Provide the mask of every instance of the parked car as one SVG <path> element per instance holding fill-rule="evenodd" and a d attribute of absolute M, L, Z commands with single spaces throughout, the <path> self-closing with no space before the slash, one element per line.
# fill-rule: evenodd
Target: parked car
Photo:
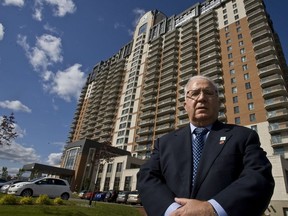
<path fill-rule="evenodd" d="M 104 201 L 109 202 L 116 202 L 116 199 L 118 195 L 118 191 L 114 190 L 110 191 L 109 190 L 106 194 L 105 199 Z"/>
<path fill-rule="evenodd" d="M 79 192 L 78 196 L 80 199 L 84 199 L 84 197 L 85 193 L 89 192 L 87 190 L 83 190 Z"/>
<path fill-rule="evenodd" d="M 0 189 L 7 181 L 3 179 L 0 179 Z"/>
<path fill-rule="evenodd" d="M 8 190 L 8 194 L 12 194 L 22 196 L 38 196 L 42 194 L 45 194 L 52 198 L 59 197 L 60 197 L 64 200 L 68 200 L 71 196 L 72 193 L 70 189 L 70 186 L 67 180 L 55 178 L 45 177 L 43 178 L 36 179 L 26 182 L 24 182 L 16 183 L 10 186 Z"/>
<path fill-rule="evenodd" d="M 137 191 L 131 191 L 128 196 L 127 202 L 128 204 L 132 204 L 133 205 L 138 204 L 142 205 L 141 198 L 140 200 L 139 192 Z"/>
<path fill-rule="evenodd" d="M 16 183 L 23 182 L 22 180 L 11 180 L 6 182 L 5 182 L 0 189 L 0 193 L 5 193 L 6 194 L 7 193 L 9 188 L 10 188 L 10 186 Z"/>
<path fill-rule="evenodd" d="M 127 202 L 128 196 L 130 192 L 128 191 L 120 191 L 118 194 L 118 195 L 116 199 L 116 203 L 122 203 L 126 204 Z"/>
<path fill-rule="evenodd" d="M 92 200 L 93 199 L 96 193 L 96 192 L 87 191 L 83 196 L 84 199 L 90 200 L 92 196 Z"/>
<path fill-rule="evenodd" d="M 106 196 L 107 192 L 97 192 L 94 197 L 93 200 L 96 201 L 104 201 Z"/>

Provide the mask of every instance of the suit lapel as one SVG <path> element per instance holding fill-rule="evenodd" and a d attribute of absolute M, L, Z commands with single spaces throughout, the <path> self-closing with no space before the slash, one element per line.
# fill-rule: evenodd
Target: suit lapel
<path fill-rule="evenodd" d="M 179 173 L 181 181 L 181 188 L 183 188 L 182 195 L 183 193 L 183 197 L 190 197 L 192 178 L 192 148 L 191 140 L 192 140 L 191 136 L 191 132 L 190 125 L 189 125 L 183 130 L 179 131 L 175 134 L 177 141 L 180 145 L 181 146 L 176 146 L 176 144 L 173 150 L 175 154 L 175 158 L 176 162 L 175 165 L 177 165 L 177 173 Z"/>
<path fill-rule="evenodd" d="M 199 188 L 206 177 L 212 165 L 227 143 L 231 136 L 228 132 L 229 129 L 224 128 L 222 123 L 218 122 L 216 122 L 213 126 L 206 140 L 201 159 L 199 164 L 197 176 L 197 179 L 194 186 L 193 191 L 192 197 L 195 197 L 199 189 Z"/>

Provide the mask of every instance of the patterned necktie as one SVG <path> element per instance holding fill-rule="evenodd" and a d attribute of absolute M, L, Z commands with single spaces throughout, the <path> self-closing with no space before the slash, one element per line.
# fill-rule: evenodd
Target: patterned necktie
<path fill-rule="evenodd" d="M 196 129 L 192 132 L 195 134 L 195 138 L 193 141 L 193 146 L 192 144 L 193 152 L 193 177 L 192 182 L 194 186 L 194 184 L 197 172 L 198 166 L 201 156 L 204 145 L 204 137 L 209 130 L 205 128 L 194 128 Z"/>

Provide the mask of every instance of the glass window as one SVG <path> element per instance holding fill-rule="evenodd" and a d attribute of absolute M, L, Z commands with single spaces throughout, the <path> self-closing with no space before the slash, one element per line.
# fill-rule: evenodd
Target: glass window
<path fill-rule="evenodd" d="M 232 92 L 233 94 L 237 93 L 237 87 L 232 87 Z"/>
<path fill-rule="evenodd" d="M 229 53 L 228 55 L 228 59 L 234 58 L 233 57 L 232 53 Z"/>
<path fill-rule="evenodd" d="M 236 20 L 238 20 L 239 19 L 239 15 L 235 15 L 234 18 Z"/>
<path fill-rule="evenodd" d="M 257 125 L 253 125 L 252 124 L 251 129 L 257 132 L 258 130 Z"/>
<path fill-rule="evenodd" d="M 231 43 L 231 39 L 227 39 L 226 42 L 226 44 L 230 44 Z"/>
<path fill-rule="evenodd" d="M 248 65 L 246 64 L 244 65 L 242 65 L 242 67 L 243 71 L 247 71 L 248 69 Z"/>
<path fill-rule="evenodd" d="M 244 54 L 246 52 L 245 48 L 241 48 L 240 50 L 240 54 Z"/>
<path fill-rule="evenodd" d="M 241 27 L 237 27 L 236 31 L 239 32 L 241 32 L 242 28 L 241 30 Z"/>
<path fill-rule="evenodd" d="M 242 56 L 241 58 L 241 62 L 246 62 L 247 61 L 246 56 Z"/>
<path fill-rule="evenodd" d="M 229 68 L 230 67 L 234 66 L 234 62 L 232 61 L 231 61 L 227 64 L 229 64 Z"/>
<path fill-rule="evenodd" d="M 107 173 L 110 173 L 112 170 L 112 165 L 114 164 L 108 164 L 107 169 Z"/>
<path fill-rule="evenodd" d="M 227 13 L 227 9 L 224 9 L 223 12 L 223 14 Z"/>
<path fill-rule="evenodd" d="M 229 26 L 225 26 L 225 32 L 229 31 Z"/>
<path fill-rule="evenodd" d="M 248 92 L 247 95 L 246 93 L 247 99 L 252 99 L 253 97 L 252 92 Z"/>
<path fill-rule="evenodd" d="M 224 25 L 227 25 L 228 24 L 228 20 L 225 20 L 224 23 Z"/>
<path fill-rule="evenodd" d="M 231 84 L 236 83 L 236 78 L 234 77 L 232 78 L 231 79 Z"/>
<path fill-rule="evenodd" d="M 251 85 L 250 82 L 246 82 L 248 83 L 245 83 L 245 88 L 247 89 L 251 89 Z"/>
<path fill-rule="evenodd" d="M 223 17 L 223 19 L 227 19 L 227 15 L 226 13 Z"/>
<path fill-rule="evenodd" d="M 248 110 L 253 110 L 254 108 L 254 103 L 252 102 L 253 103 L 248 103 Z"/>
<path fill-rule="evenodd" d="M 240 21 L 238 20 L 235 22 L 236 26 L 240 25 Z"/>
<path fill-rule="evenodd" d="M 238 13 L 238 9 L 234 9 L 233 12 L 235 14 L 237 14 Z"/>
<path fill-rule="evenodd" d="M 234 75 L 235 74 L 235 70 L 234 69 L 230 69 L 229 73 L 230 71 L 230 75 Z"/>
<path fill-rule="evenodd" d="M 234 114 L 239 113 L 239 106 L 235 106 L 234 109 Z"/>
<path fill-rule="evenodd" d="M 227 49 L 228 53 L 230 51 L 232 51 L 232 46 L 228 46 Z"/>
<path fill-rule="evenodd" d="M 254 114 L 250 114 L 249 117 L 251 122 L 257 121 L 256 120 L 256 115 Z"/>
<path fill-rule="evenodd" d="M 240 117 L 236 117 L 235 120 L 235 124 L 240 124 L 240 122 L 241 124 Z"/>
<path fill-rule="evenodd" d="M 244 42 L 243 41 L 239 41 L 239 47 L 244 46 Z"/>
<path fill-rule="evenodd" d="M 238 96 L 234 96 L 233 99 L 233 103 L 238 103 Z"/>
<path fill-rule="evenodd" d="M 230 37 L 230 32 L 226 32 L 225 35 L 226 37 Z"/>
<path fill-rule="evenodd" d="M 250 76 L 249 73 L 245 73 L 244 76 L 244 80 L 249 80 Z"/>
<path fill-rule="evenodd" d="M 122 170 L 122 162 L 118 163 L 117 162 L 116 172 L 121 172 Z"/>
<path fill-rule="evenodd" d="M 237 7 L 237 6 L 236 2 L 234 5 L 233 3 L 233 9 Z"/>
<path fill-rule="evenodd" d="M 242 34 L 238 34 L 238 39 L 242 39 L 243 37 L 243 35 Z"/>

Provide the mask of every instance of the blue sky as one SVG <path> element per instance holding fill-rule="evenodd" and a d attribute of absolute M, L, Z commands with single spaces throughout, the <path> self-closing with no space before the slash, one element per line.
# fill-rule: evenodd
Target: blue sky
<path fill-rule="evenodd" d="M 17 123 L 16 127 L 19 136 L 10 147 L 0 147 L 0 167 L 8 167 L 9 174 L 13 174 L 25 164 L 35 162 L 53 165 L 58 165 L 74 114 L 79 94 L 87 76 L 95 64 L 112 56 L 123 46 L 131 40 L 137 19 L 150 10 L 158 9 L 169 17 L 174 14 L 178 14 L 199 1 L 191 0 L 174 1 L 169 0 L 66 0 L 0 0 L 0 116 L 8 115 L 13 111 Z M 265 0 L 276 30 L 279 34 L 286 57 L 288 59 L 288 1 L 284 0 L 279 1 Z"/>

